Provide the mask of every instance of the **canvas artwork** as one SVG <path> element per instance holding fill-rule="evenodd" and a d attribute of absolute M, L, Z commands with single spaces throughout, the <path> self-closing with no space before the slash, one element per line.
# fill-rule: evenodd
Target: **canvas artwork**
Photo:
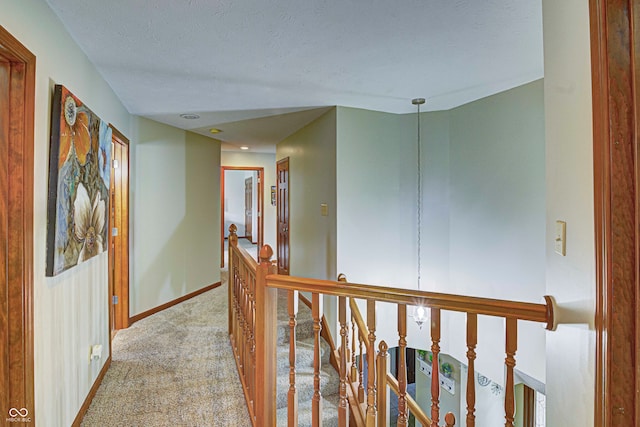
<path fill-rule="evenodd" d="M 47 276 L 54 276 L 107 250 L 111 151 L 112 132 L 110 126 L 99 118 L 64 86 L 56 84 L 52 104 L 47 227 L 47 255 L 46 272 Z"/>

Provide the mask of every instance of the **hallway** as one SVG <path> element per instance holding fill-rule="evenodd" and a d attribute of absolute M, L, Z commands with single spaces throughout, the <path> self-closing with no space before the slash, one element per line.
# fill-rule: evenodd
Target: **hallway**
<path fill-rule="evenodd" d="M 246 426 L 251 425 L 228 337 L 227 320 L 228 316 L 226 283 L 219 287 L 139 321 L 127 329 L 119 331 L 112 343 L 112 362 L 82 423 L 84 427 L 95 426 L 105 427 L 118 426 Z"/>

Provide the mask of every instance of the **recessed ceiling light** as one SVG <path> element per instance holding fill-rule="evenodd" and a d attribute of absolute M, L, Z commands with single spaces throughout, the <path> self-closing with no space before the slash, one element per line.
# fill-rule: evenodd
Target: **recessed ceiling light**
<path fill-rule="evenodd" d="M 243 150 L 249 150 L 249 147 L 247 146 L 241 146 L 240 149 Z"/>
<path fill-rule="evenodd" d="M 180 114 L 180 116 L 181 118 L 190 120 L 199 119 L 200 117 L 199 115 L 191 113 L 183 113 L 185 114 Z"/>
<path fill-rule="evenodd" d="M 220 133 L 223 131 L 221 130 L 216 128 L 212 128 L 208 131 L 212 134 L 215 134 Z"/>

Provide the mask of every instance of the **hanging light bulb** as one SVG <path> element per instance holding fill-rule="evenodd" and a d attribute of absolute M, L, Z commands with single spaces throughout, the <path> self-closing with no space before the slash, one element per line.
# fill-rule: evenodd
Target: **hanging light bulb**
<path fill-rule="evenodd" d="M 413 105 L 417 105 L 417 213 L 416 211 L 417 220 L 417 289 L 421 291 L 421 218 L 422 200 L 421 181 L 422 177 L 421 170 L 421 143 L 420 120 L 420 106 L 425 103 L 425 98 L 416 98 L 411 101 Z M 427 314 L 428 310 L 422 305 L 414 306 L 413 318 L 417 325 L 421 328 L 423 324 L 427 319 Z"/>

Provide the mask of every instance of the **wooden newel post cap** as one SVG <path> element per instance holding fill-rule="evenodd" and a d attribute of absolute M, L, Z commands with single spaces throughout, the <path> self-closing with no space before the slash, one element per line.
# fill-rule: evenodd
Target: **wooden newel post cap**
<path fill-rule="evenodd" d="M 381 354 L 386 355 L 386 354 L 388 350 L 388 346 L 387 344 L 384 340 L 380 342 L 379 346 L 379 350 Z"/>
<path fill-rule="evenodd" d="M 347 282 L 346 274 L 340 273 L 337 278 L 337 281 L 340 282 Z"/>
<path fill-rule="evenodd" d="M 237 226 L 235 224 L 231 224 L 229 227 L 229 232 L 231 235 L 235 235 L 237 231 Z"/>
<path fill-rule="evenodd" d="M 273 249 L 268 245 L 264 245 L 260 250 L 259 256 L 262 263 L 263 262 L 271 263 L 270 261 L 273 254 Z"/>
<path fill-rule="evenodd" d="M 455 417 L 453 413 L 450 412 L 445 415 L 445 422 L 447 426 L 454 426 L 456 421 Z"/>

